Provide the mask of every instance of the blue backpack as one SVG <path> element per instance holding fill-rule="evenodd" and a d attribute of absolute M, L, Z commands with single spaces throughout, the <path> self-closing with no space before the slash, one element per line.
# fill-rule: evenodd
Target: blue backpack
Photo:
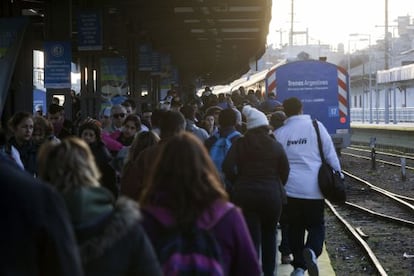
<path fill-rule="evenodd" d="M 221 176 L 223 181 L 224 181 L 224 177 L 222 171 L 222 165 L 225 158 L 232 144 L 232 139 L 237 136 L 241 136 L 241 133 L 237 131 L 233 131 L 226 137 L 220 137 L 218 133 L 214 134 L 217 139 L 211 147 L 209 152 L 210 156 Z"/>

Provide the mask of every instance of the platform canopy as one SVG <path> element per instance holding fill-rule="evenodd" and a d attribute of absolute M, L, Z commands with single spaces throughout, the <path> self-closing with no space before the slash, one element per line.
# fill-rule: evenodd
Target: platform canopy
<path fill-rule="evenodd" d="M 249 64 L 260 58 L 265 50 L 272 6 L 272 0 L 121 0 L 71 0 L 73 18 L 73 40 L 76 41 L 76 11 L 80 9 L 101 9 L 103 16 L 105 45 L 103 50 L 111 50 L 122 55 L 128 55 L 129 46 L 137 42 L 150 42 L 153 48 L 157 51 L 170 54 L 172 62 L 178 67 L 180 74 L 187 78 L 200 79 L 207 84 L 223 84 L 239 77 L 249 69 Z M 69 0 L 19 0 L 18 2 L 23 14 L 39 18 L 40 25 L 43 18 L 47 18 L 48 3 L 55 1 L 71 1 Z"/>

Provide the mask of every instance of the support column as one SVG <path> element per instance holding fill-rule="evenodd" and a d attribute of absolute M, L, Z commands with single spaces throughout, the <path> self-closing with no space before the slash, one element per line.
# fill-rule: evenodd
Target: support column
<path fill-rule="evenodd" d="M 72 0 L 51 0 L 46 2 L 45 29 L 45 41 L 71 41 L 72 29 Z M 64 105 L 65 113 L 65 118 L 71 120 L 72 118 L 72 100 L 70 92 L 71 90 L 70 88 L 58 89 L 51 89 L 47 88 L 47 105 L 49 105 L 54 94 L 64 95 L 65 99 Z"/>

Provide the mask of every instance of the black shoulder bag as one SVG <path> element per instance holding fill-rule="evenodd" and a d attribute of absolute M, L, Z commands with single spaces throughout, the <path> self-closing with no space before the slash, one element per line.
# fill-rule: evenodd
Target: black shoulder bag
<path fill-rule="evenodd" d="M 324 156 L 320 134 L 318 124 L 316 120 L 313 120 L 313 125 L 315 129 L 317 134 L 318 144 L 320 155 L 322 163 L 318 175 L 318 181 L 320 189 L 322 193 L 326 199 L 333 203 L 340 204 L 344 203 L 346 200 L 346 188 L 340 172 L 334 170 L 326 161 Z"/>

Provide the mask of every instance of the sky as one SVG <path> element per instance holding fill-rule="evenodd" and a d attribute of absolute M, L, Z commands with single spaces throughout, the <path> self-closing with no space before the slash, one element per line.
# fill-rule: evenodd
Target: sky
<path fill-rule="evenodd" d="M 384 38 L 385 12 L 385 0 L 294 0 L 294 32 L 308 30 L 309 38 L 309 44 L 329 44 L 336 50 L 338 43 L 343 43 L 346 52 L 349 44 L 352 52 L 352 50 L 363 48 L 368 46 L 369 42 L 369 33 L 371 37 L 371 44 L 375 44 L 376 40 Z M 287 44 L 289 41 L 289 36 L 291 16 L 291 0 L 273 0 L 272 13 L 272 20 L 269 27 L 268 44 L 281 45 L 280 33 L 282 33 L 282 44 Z M 389 32 L 398 35 L 397 28 L 393 28 L 392 25 L 397 25 L 396 20 L 398 16 L 403 16 L 410 15 L 412 24 L 414 17 L 414 0 L 388 0 L 388 18 Z M 294 35 L 294 44 L 306 44 L 306 35 Z M 362 34 L 357 37 L 348 36 L 355 33 Z"/>

